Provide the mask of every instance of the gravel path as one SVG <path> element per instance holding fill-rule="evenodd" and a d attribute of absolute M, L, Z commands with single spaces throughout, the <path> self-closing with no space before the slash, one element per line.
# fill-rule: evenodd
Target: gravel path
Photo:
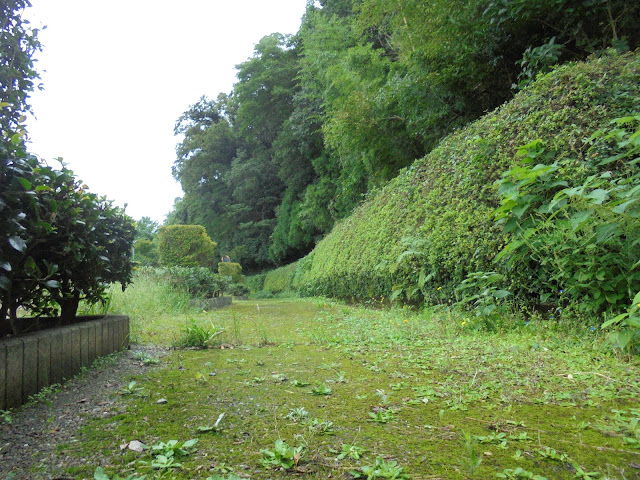
<path fill-rule="evenodd" d="M 126 385 L 130 376 L 147 371 L 155 366 L 148 366 L 137 359 L 143 352 L 153 357 L 160 357 L 166 355 L 167 351 L 155 347 L 133 346 L 131 350 L 126 351 L 115 358 L 107 359 L 70 381 L 66 382 L 60 391 L 33 405 L 24 406 L 10 413 L 12 423 L 8 424 L 0 416 L 0 480 L 64 480 L 73 478 L 65 474 L 66 467 L 87 462 L 98 465 L 96 458 L 84 459 L 65 455 L 64 449 L 57 450 L 57 445 L 77 443 L 80 430 L 89 418 L 114 416 L 122 411 L 123 407 L 116 393 Z"/>

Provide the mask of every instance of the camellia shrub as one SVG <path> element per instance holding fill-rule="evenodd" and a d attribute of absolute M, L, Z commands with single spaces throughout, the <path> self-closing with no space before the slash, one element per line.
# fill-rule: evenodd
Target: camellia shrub
<path fill-rule="evenodd" d="M 19 135 L 14 135 L 9 142 L 5 142 L 0 155 L 0 322 L 11 322 L 12 330 L 17 333 L 17 310 L 22 307 L 37 316 L 59 314 L 64 322 L 74 319 L 80 300 L 85 300 L 90 304 L 104 300 L 107 285 L 119 281 L 124 289 L 130 282 L 132 265 L 131 253 L 135 232 L 133 220 L 111 202 L 88 191 L 74 175 L 72 171 L 63 166 L 58 170 L 42 163 L 36 158 L 27 154 Z"/>
<path fill-rule="evenodd" d="M 198 225 L 172 225 L 161 227 L 158 231 L 158 251 L 161 264 L 165 266 L 198 267 L 212 267 L 214 264 L 214 251 L 217 244 L 211 240 L 202 226 Z"/>

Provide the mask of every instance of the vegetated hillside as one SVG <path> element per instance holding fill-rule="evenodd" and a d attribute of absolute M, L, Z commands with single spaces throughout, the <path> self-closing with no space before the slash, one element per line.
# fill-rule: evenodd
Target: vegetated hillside
<path fill-rule="evenodd" d="M 629 178 L 628 168 L 637 174 L 637 166 L 632 162 L 620 167 L 624 160 L 601 167 L 594 161 L 616 149 L 602 146 L 595 150 L 590 138 L 597 130 L 611 128 L 612 119 L 640 113 L 640 56 L 634 53 L 620 56 L 613 54 L 561 67 L 540 79 L 502 107 L 444 139 L 439 146 L 389 183 L 333 229 L 308 256 L 298 261 L 292 287 L 306 292 L 345 298 L 365 299 L 391 297 L 417 302 L 442 303 L 460 298 L 456 288 L 473 272 L 499 271 L 504 274 L 501 287 L 511 291 L 522 301 L 533 304 L 550 300 L 547 290 L 562 289 L 562 278 L 535 278 L 545 271 L 544 263 L 523 255 L 498 264 L 493 260 L 517 231 L 507 234 L 495 220 L 494 212 L 501 204 L 496 183 L 505 171 L 524 161 L 515 155 L 519 147 L 541 139 L 523 158 L 532 157 L 532 165 L 546 161 L 560 167 L 550 177 L 569 182 L 561 186 L 576 186 L 598 172 L 610 171 L 603 177 Z M 625 306 L 640 287 L 637 277 L 627 275 Z M 638 248 L 635 244 L 631 253 L 638 260 Z M 635 229 L 638 225 L 637 217 L 630 222 Z M 599 247 L 616 250 L 612 244 Z M 585 271 L 598 266 L 583 265 Z M 275 270 L 270 276 L 278 276 L 281 270 Z M 616 239 L 624 244 L 624 235 Z"/>
<path fill-rule="evenodd" d="M 255 46 L 252 57 L 237 65 L 237 80 L 231 92 L 220 93 L 215 100 L 204 97 L 188 108 L 176 123 L 175 131 L 180 137 L 173 173 L 185 192 L 167 218 L 167 224 L 202 224 L 223 253 L 242 265 L 247 274 L 291 263 L 307 255 L 338 220 L 348 217 L 363 200 L 415 161 L 430 152 L 443 138 L 513 98 L 514 94 L 529 85 L 539 73 L 547 73 L 556 65 L 583 60 L 610 47 L 622 53 L 640 48 L 640 3 L 623 0 L 576 1 L 572 0 L 469 0 L 465 1 L 319 0 L 308 3 L 299 31 L 292 36 L 275 33 L 263 37 Z"/>

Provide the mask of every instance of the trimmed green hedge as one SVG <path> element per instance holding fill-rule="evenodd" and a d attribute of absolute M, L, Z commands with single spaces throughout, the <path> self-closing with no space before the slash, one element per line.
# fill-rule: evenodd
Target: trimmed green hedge
<path fill-rule="evenodd" d="M 244 278 L 242 274 L 242 268 L 239 263 L 227 262 L 219 262 L 218 265 L 218 271 L 219 275 L 231 277 L 233 283 L 244 283 Z"/>
<path fill-rule="evenodd" d="M 519 162 L 515 155 L 517 148 L 538 139 L 542 140 L 549 151 L 555 152 L 555 160 L 585 161 L 589 137 L 616 118 L 638 112 L 640 108 L 640 58 L 637 53 L 619 56 L 612 54 L 581 63 L 566 65 L 543 77 L 499 109 L 444 139 L 436 149 L 398 176 L 333 229 L 305 259 L 267 274 L 264 290 L 281 291 L 292 285 L 301 292 L 362 300 L 392 296 L 402 301 L 440 303 L 457 300 L 456 288 L 470 273 L 497 269 L 494 259 L 510 238 L 494 220 L 494 211 L 500 204 L 496 183 L 504 172 Z M 526 291 L 526 279 L 513 270 L 503 270 L 512 291 Z"/>
<path fill-rule="evenodd" d="M 279 293 L 285 291 L 292 290 L 292 285 L 294 277 L 296 271 L 297 263 L 293 263 L 266 273 L 263 286 L 263 290 L 273 293 Z"/>
<path fill-rule="evenodd" d="M 266 274 L 262 273 L 263 274 L 258 274 L 250 276 L 245 277 L 245 283 L 252 293 L 256 293 L 263 290 Z"/>
<path fill-rule="evenodd" d="M 214 256 L 214 251 L 217 244 L 211 240 L 202 226 L 198 225 L 173 225 L 161 227 L 158 231 L 158 251 L 161 263 L 166 266 L 197 267 L 212 267 L 215 261 Z"/>

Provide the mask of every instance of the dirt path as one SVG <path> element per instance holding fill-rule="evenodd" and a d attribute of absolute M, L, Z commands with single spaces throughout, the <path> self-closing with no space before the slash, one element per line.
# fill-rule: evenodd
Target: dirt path
<path fill-rule="evenodd" d="M 12 423 L 0 422 L 0 480 L 72 479 L 69 475 L 64 473 L 66 468 L 84 461 L 65 454 L 65 445 L 70 445 L 78 441 L 76 437 L 89 418 L 104 418 L 116 415 L 124 408 L 115 393 L 126 385 L 130 376 L 142 373 L 155 366 L 148 366 L 138 359 L 143 352 L 155 357 L 164 355 L 168 352 L 157 347 L 135 346 L 131 350 L 125 351 L 117 357 L 100 361 L 92 368 L 68 382 L 56 393 L 48 396 L 36 404 L 25 406 L 10 413 Z"/>

